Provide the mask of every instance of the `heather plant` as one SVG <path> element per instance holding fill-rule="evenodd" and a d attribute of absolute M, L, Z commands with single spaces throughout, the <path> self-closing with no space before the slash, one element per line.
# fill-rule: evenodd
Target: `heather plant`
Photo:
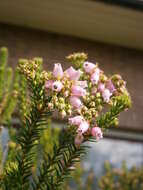
<path fill-rule="evenodd" d="M 19 78 L 17 70 L 13 76 L 13 72 L 14 74 L 13 69 L 7 66 L 8 56 L 8 52 L 7 48 L 4 47 L 0 49 L 0 124 L 2 125 L 7 124 L 10 122 L 12 114 L 16 106 L 18 94 L 18 88 L 19 86 L 18 84 Z"/>
<path fill-rule="evenodd" d="M 143 188 L 143 167 L 137 168 L 138 167 L 133 167 L 130 169 L 128 169 L 125 162 L 123 162 L 122 166 L 123 167 L 119 169 L 115 168 L 112 167 L 109 162 L 106 162 L 105 165 L 105 175 L 101 177 L 101 178 L 99 181 L 99 186 L 101 190 L 117 190 L 115 189 L 122 190 L 142 190 Z"/>
<path fill-rule="evenodd" d="M 80 163 L 76 164 L 76 171 L 72 173 L 71 178 L 64 183 L 64 186 L 66 190 L 75 190 L 73 189 L 80 190 L 90 190 L 95 189 L 95 186 L 97 186 L 97 179 L 96 179 L 93 171 L 92 170 L 88 171 L 87 171 L 83 168 L 82 164 L 78 164 Z M 87 176 L 87 177 L 84 176 L 88 175 Z"/>
<path fill-rule="evenodd" d="M 105 169 L 103 176 L 99 177 L 95 177 L 95 176 L 92 170 L 88 171 L 88 176 L 87 176 L 86 180 L 83 180 L 84 175 L 87 173 L 83 168 L 82 165 L 77 165 L 77 170 L 72 174 L 72 178 L 68 181 L 65 182 L 64 186 L 66 190 L 75 190 L 73 189 L 82 190 L 91 190 L 95 189 L 106 190 L 142 190 L 143 188 L 143 167 L 137 167 L 133 166 L 129 169 L 127 168 L 126 163 L 124 160 L 122 163 L 122 167 L 120 168 L 116 168 L 111 165 L 107 160 L 104 164 L 104 171 Z"/>
<path fill-rule="evenodd" d="M 33 189 L 31 190 L 47 189 L 51 190 L 62 189 L 63 182 L 69 177 L 72 171 L 76 169 L 76 163 L 80 161 L 81 157 L 85 154 L 88 147 L 85 142 L 93 141 L 95 142 L 103 138 L 103 131 L 109 127 L 118 123 L 118 117 L 121 112 L 128 109 L 131 103 L 130 96 L 126 88 L 126 84 L 120 75 L 116 74 L 108 78 L 98 66 L 99 65 L 87 61 L 87 55 L 83 53 L 76 53 L 67 57 L 68 60 L 73 63 L 74 67 L 71 67 L 64 71 L 60 63 L 55 64 L 53 71 L 46 71 L 42 69 L 42 58 L 35 58 L 31 60 L 23 59 L 19 60 L 19 72 L 24 79 L 23 86 L 29 91 L 21 90 L 21 105 L 22 109 L 21 113 L 21 125 L 20 129 L 17 133 L 15 150 L 15 154 L 6 164 L 0 179 L 1 189 L 22 190 Z M 38 148 L 40 144 L 42 134 L 52 126 L 49 123 L 49 119 L 57 117 L 67 122 L 67 126 L 60 131 L 58 141 L 53 143 L 53 149 L 48 151 L 48 145 L 46 149 L 44 147 L 40 149 L 40 156 L 33 176 L 33 167 L 35 167 L 35 162 L 39 152 Z"/>
<path fill-rule="evenodd" d="M 17 71 L 13 72 L 12 68 L 9 67 L 7 63 L 8 61 L 8 52 L 7 48 L 3 47 L 0 50 L 0 142 L 1 140 L 1 132 L 3 131 L 3 127 L 5 126 L 9 127 L 9 134 L 11 134 L 13 130 L 14 129 L 10 128 L 11 124 L 12 115 L 16 107 L 18 94 L 19 84 L 19 76 Z M 0 174 L 2 173 L 4 158 L 5 151 L 1 144 L 0 145 Z M 7 150 L 7 147 L 6 148 Z"/>

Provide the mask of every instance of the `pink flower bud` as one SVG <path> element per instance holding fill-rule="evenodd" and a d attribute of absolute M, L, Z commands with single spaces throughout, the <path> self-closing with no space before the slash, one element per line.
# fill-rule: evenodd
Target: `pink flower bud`
<path fill-rule="evenodd" d="M 102 96 L 104 100 L 104 101 L 108 103 L 110 100 L 110 98 L 112 94 L 113 93 L 109 93 L 111 92 L 107 89 L 104 89 L 104 91 L 102 91 Z"/>
<path fill-rule="evenodd" d="M 71 89 L 73 97 L 74 96 L 80 96 L 78 97 L 82 96 L 85 96 L 86 94 L 86 90 L 79 86 L 75 85 L 73 85 Z"/>
<path fill-rule="evenodd" d="M 100 83 L 98 86 L 98 91 L 100 92 L 104 91 L 105 87 L 104 83 Z"/>
<path fill-rule="evenodd" d="M 69 91 L 65 91 L 64 94 L 65 97 L 68 97 L 69 95 Z"/>
<path fill-rule="evenodd" d="M 76 85 L 81 86 L 79 87 L 86 88 L 88 86 L 87 81 L 76 81 Z"/>
<path fill-rule="evenodd" d="M 70 99 L 70 103 L 73 107 L 78 108 L 80 108 L 82 106 L 82 102 L 81 101 L 78 97 L 75 96 L 71 96 Z"/>
<path fill-rule="evenodd" d="M 80 77 L 82 73 L 80 70 L 76 70 L 72 67 L 68 68 L 65 72 L 66 78 L 67 76 L 70 80 L 74 80 L 77 81 Z"/>
<path fill-rule="evenodd" d="M 99 80 L 100 74 L 100 72 L 98 68 L 97 68 L 91 76 L 91 79 L 90 77 L 92 84 L 97 84 Z"/>
<path fill-rule="evenodd" d="M 83 134 L 84 133 L 88 130 L 89 126 L 88 122 L 86 121 L 82 121 L 79 126 L 77 131 Z"/>
<path fill-rule="evenodd" d="M 97 127 L 93 127 L 91 130 L 91 134 L 94 138 L 95 136 L 97 141 L 98 140 L 102 138 L 103 138 L 103 134 L 102 133 L 101 128 Z"/>
<path fill-rule="evenodd" d="M 48 80 L 47 82 L 46 80 L 45 87 L 47 89 L 51 89 L 52 87 L 53 81 L 52 80 Z"/>
<path fill-rule="evenodd" d="M 54 65 L 53 74 L 53 76 L 56 78 L 64 76 L 63 75 L 63 71 L 62 67 L 60 63 L 58 63 Z"/>
<path fill-rule="evenodd" d="M 79 133 L 76 135 L 74 142 L 77 149 L 78 148 L 79 148 L 84 139 L 83 135 Z"/>
<path fill-rule="evenodd" d="M 109 79 L 106 83 L 106 88 L 109 89 L 110 92 L 113 93 L 116 91 L 115 87 L 112 81 L 110 80 Z"/>
<path fill-rule="evenodd" d="M 84 70 L 88 73 L 92 73 L 92 72 L 96 66 L 96 65 L 87 61 L 85 62 L 84 62 L 83 66 Z"/>
<path fill-rule="evenodd" d="M 73 125 L 77 125 L 77 126 L 81 124 L 83 120 L 83 117 L 79 115 L 71 118 L 69 118 L 69 124 Z"/>
<path fill-rule="evenodd" d="M 53 82 L 52 86 L 52 90 L 58 92 L 60 92 L 63 87 L 63 85 L 60 81 L 56 81 L 54 82 Z"/>
<path fill-rule="evenodd" d="M 97 93 L 97 89 L 98 88 L 94 87 L 92 89 L 92 95 L 95 95 Z"/>

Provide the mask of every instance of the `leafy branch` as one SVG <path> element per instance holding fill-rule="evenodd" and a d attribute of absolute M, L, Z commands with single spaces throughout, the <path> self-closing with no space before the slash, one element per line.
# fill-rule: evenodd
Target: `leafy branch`
<path fill-rule="evenodd" d="M 123 95 L 115 97 L 113 100 L 112 106 L 111 107 L 109 111 L 97 118 L 97 125 L 101 127 L 101 128 L 105 128 L 105 129 L 115 124 L 118 118 L 119 113 L 127 109 L 131 106 L 131 100 L 129 96 L 125 94 L 123 94 Z"/>
<path fill-rule="evenodd" d="M 29 86 L 31 91 L 31 107 L 29 113 L 26 117 L 22 127 L 21 127 L 17 140 L 18 145 L 19 143 L 20 150 L 19 150 L 15 161 L 16 167 L 11 167 L 11 165 L 9 165 L 10 170 L 8 169 L 4 170 L 6 174 L 4 184 L 5 182 L 5 187 L 8 188 L 10 184 L 11 183 L 12 183 L 11 188 L 22 189 L 26 189 L 30 187 L 29 182 L 29 178 L 32 174 L 31 173 L 31 169 L 33 165 L 33 158 L 35 153 L 33 152 L 34 148 L 39 140 L 41 131 L 43 130 L 46 124 L 46 120 L 47 116 L 51 113 L 45 111 L 46 103 L 44 95 L 44 92 L 43 83 L 40 82 L 40 78 L 39 71 L 38 69 L 35 76 L 33 80 L 29 80 L 28 83 Z M 41 64 L 41 61 L 35 59 L 35 64 Z M 20 61 L 20 68 L 24 64 L 22 60 L 22 64 Z"/>
<path fill-rule="evenodd" d="M 74 167 L 75 163 L 80 161 L 80 157 L 86 153 L 85 149 L 86 149 L 87 146 L 82 145 L 81 147 L 77 148 L 74 143 L 74 132 L 72 136 L 71 129 L 70 131 L 66 130 L 65 130 L 61 132 L 62 136 L 62 137 L 60 135 L 60 143 L 58 147 L 55 144 L 53 150 L 53 154 L 52 158 L 49 154 L 44 158 L 44 160 L 41 165 L 39 171 L 39 175 L 33 182 L 33 190 L 44 189 L 50 189 L 52 188 L 53 190 L 60 189 L 61 184 L 64 182 L 64 181 L 70 174 L 75 168 Z"/>
<path fill-rule="evenodd" d="M 80 161 L 82 155 L 86 154 L 86 150 L 88 147 L 84 142 L 95 141 L 102 138 L 102 133 L 101 128 L 107 128 L 115 123 L 117 120 L 119 113 L 130 107 L 131 101 L 126 89 L 124 81 L 117 74 L 114 78 L 115 82 L 105 76 L 92 62 L 84 62 L 88 56 L 82 53 L 69 56 L 68 58 L 73 60 L 77 63 L 76 66 L 80 70 L 76 70 L 71 67 L 64 72 L 60 64 L 55 64 L 53 72 L 48 72 L 42 71 L 42 59 L 38 58 L 31 60 L 25 60 L 23 59 L 19 61 L 19 71 L 25 79 L 21 81 L 21 97 L 19 98 L 21 102 L 21 113 L 19 114 L 21 117 L 21 127 L 18 132 L 16 153 L 16 157 L 7 164 L 4 171 L 4 175 L 1 177 L 0 184 L 3 190 L 11 189 L 12 190 L 25 190 L 29 189 L 36 190 L 43 190 L 47 189 L 52 190 L 56 190 L 61 189 L 63 183 L 75 168 L 75 164 Z M 67 116 L 69 119 L 70 126 L 61 131 L 58 144 L 55 143 L 53 147 L 53 154 L 49 153 L 43 152 L 41 161 L 37 168 L 37 172 L 35 176 L 33 176 L 32 169 L 34 166 L 34 159 L 37 153 L 36 148 L 40 142 L 41 133 L 48 125 L 48 118 L 53 111 L 57 111 L 63 118 Z M 105 87 L 102 92 L 97 92 L 95 96 L 92 95 L 93 92 L 89 89 L 93 87 L 97 90 L 96 77 L 101 74 L 101 78 L 99 77 Z M 108 112 L 101 114 L 98 118 L 98 113 L 101 113 L 104 104 L 110 107 Z M 114 89 L 116 86 L 116 94 L 109 92 Z M 100 107 L 97 106 L 95 102 L 98 98 Z M 83 73 L 89 77 L 83 78 Z M 23 91 L 28 88 L 28 92 Z"/>
<path fill-rule="evenodd" d="M 0 49 L 0 123 L 3 124 L 4 124 L 10 121 L 12 114 L 16 106 L 17 102 L 18 93 L 19 87 L 19 75 L 17 71 L 16 70 L 14 78 L 13 76 L 13 70 L 9 67 L 7 66 L 8 56 L 8 52 L 7 48 L 4 47 Z"/>

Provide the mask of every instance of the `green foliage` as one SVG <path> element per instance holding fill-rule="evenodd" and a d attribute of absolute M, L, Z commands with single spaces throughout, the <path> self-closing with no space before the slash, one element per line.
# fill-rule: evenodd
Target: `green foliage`
<path fill-rule="evenodd" d="M 9 189 L 14 190 L 47 190 L 45 189 L 54 190 L 63 189 L 63 183 L 69 177 L 71 173 L 76 167 L 76 163 L 80 161 L 81 157 L 86 154 L 86 150 L 88 147 L 84 143 L 88 141 L 97 141 L 89 135 L 85 136 L 84 141 L 80 147 L 75 146 L 75 137 L 77 133 L 75 126 L 68 126 L 60 132 L 55 131 L 55 129 L 51 130 L 49 124 L 49 116 L 51 116 L 51 112 L 48 108 L 49 103 L 52 98 L 52 95 L 46 96 L 45 89 L 45 81 L 48 74 L 42 70 L 42 59 L 38 58 L 31 60 L 27 60 L 23 59 L 19 60 L 19 71 L 22 76 L 20 82 L 20 92 L 19 96 L 20 104 L 19 103 L 21 126 L 17 134 L 17 138 L 8 144 L 12 150 L 10 158 L 7 161 L 0 179 L 1 188 L 5 190 Z M 106 128 L 113 124 L 119 113 L 129 107 L 130 103 L 129 97 L 126 94 L 115 98 L 109 111 L 97 118 L 97 123 L 99 127 Z M 86 58 L 83 53 L 80 60 L 80 54 L 77 54 L 75 60 L 79 60 L 77 66 L 79 66 Z M 56 137 L 57 141 L 52 143 L 53 148 L 51 150 L 51 140 Z M 11 100 L 11 105 L 14 106 L 13 100 Z M 16 154 L 13 154 L 14 147 Z M 4 98 L 10 96 L 3 95 Z M 40 155 L 38 155 L 39 149 L 40 147 Z M 2 58 L 2 60 L 6 60 L 6 58 Z M 1 89 L 5 89 L 2 85 Z M 48 144 L 44 144 L 46 140 Z M 40 161 L 38 164 L 38 156 Z M 56 136 L 59 133 L 59 138 Z M 9 108 L 10 112 L 13 110 Z M 13 87 L 17 88 L 17 85 Z M 11 81 L 10 79 L 6 81 Z"/>
<path fill-rule="evenodd" d="M 19 93 L 20 95 L 18 97 L 18 103 L 19 113 L 19 117 L 21 121 L 22 122 L 23 122 L 25 118 L 29 111 L 28 106 L 30 102 L 29 101 L 27 86 L 27 82 L 25 77 L 22 75 L 20 75 L 19 88 Z"/>
<path fill-rule="evenodd" d="M 131 169 L 127 169 L 126 165 L 123 161 L 122 168 L 120 169 L 112 168 L 110 164 L 107 162 L 106 161 L 105 166 L 106 173 L 99 181 L 99 186 L 101 190 L 136 190 L 142 190 L 143 188 L 143 168 L 139 168 L 133 167 Z"/>
<path fill-rule="evenodd" d="M 49 153 L 51 155 L 53 155 L 53 148 L 52 148 L 54 144 L 58 145 L 59 136 L 60 132 L 60 128 L 52 128 L 50 127 L 51 123 L 50 119 L 48 122 L 48 127 L 42 132 L 40 140 L 40 149 L 42 148 L 43 151 L 48 154 Z"/>
<path fill-rule="evenodd" d="M 100 178 L 96 179 L 93 172 L 91 171 L 90 170 L 87 178 L 85 182 L 83 182 L 83 177 L 84 175 L 87 171 L 84 170 L 81 165 L 77 165 L 77 170 L 73 173 L 72 178 L 68 181 L 65 182 L 64 186 L 66 190 L 71 190 L 75 189 L 80 190 L 90 190 L 95 189 L 95 185 L 93 184 L 96 184 L 96 188 L 102 190 L 142 190 L 143 188 L 143 168 L 138 168 L 134 166 L 130 169 L 128 169 L 125 162 L 122 163 L 122 167 L 120 168 L 113 168 L 109 162 L 107 160 L 105 163 L 105 174 Z M 72 182 L 72 186 L 70 185 Z M 98 186 L 97 184 L 98 182 Z M 74 183 L 74 187 L 73 185 Z"/>
<path fill-rule="evenodd" d="M 72 53 L 74 54 L 70 54 L 70 55 L 66 57 L 68 61 L 69 60 L 72 64 L 75 64 L 73 65 L 77 68 L 81 68 L 81 70 L 84 62 L 85 61 L 86 61 L 88 57 L 87 54 L 83 53 Z"/>
<path fill-rule="evenodd" d="M 95 177 L 93 172 L 94 171 L 90 170 L 87 177 L 83 183 L 83 178 L 86 172 L 83 167 L 82 164 L 78 164 L 80 163 L 76 164 L 76 171 L 74 171 L 70 179 L 66 181 L 65 180 L 64 186 L 66 190 L 74 190 L 72 189 L 81 190 L 89 190 L 93 189 L 95 181 Z"/>
<path fill-rule="evenodd" d="M 125 94 L 121 96 L 117 96 L 117 97 L 113 99 L 113 102 L 110 108 L 106 113 L 101 115 L 101 116 L 97 118 L 97 122 L 98 126 L 102 127 L 100 128 L 104 128 L 106 129 L 111 126 L 116 124 L 116 122 L 118 119 L 118 117 L 120 113 L 121 112 L 125 110 L 131 106 L 131 100 L 129 96 Z"/>
<path fill-rule="evenodd" d="M 7 66 L 8 55 L 8 51 L 6 47 L 5 49 L 4 47 L 0 49 L 0 122 L 1 124 L 5 124 L 5 123 L 10 121 L 11 117 L 12 114 L 16 106 L 18 93 L 18 88 L 19 76 L 17 71 L 16 70 L 14 78 L 13 76 L 13 72 L 11 68 Z"/>
<path fill-rule="evenodd" d="M 63 130 L 60 137 L 59 145 L 54 145 L 53 151 L 53 155 L 47 154 L 44 159 L 40 168 L 40 173 L 38 177 L 37 175 L 37 179 L 34 180 L 33 187 L 34 190 L 39 189 L 61 189 L 61 185 L 64 181 L 75 168 L 74 169 L 74 164 L 77 162 L 79 162 L 81 155 L 85 154 L 85 146 L 81 146 L 80 148 L 76 148 L 74 144 L 74 137 L 71 132 L 70 130 L 70 132 L 67 130 Z"/>
<path fill-rule="evenodd" d="M 0 143 L 0 176 L 2 172 L 2 168 L 3 166 L 2 166 L 2 158 L 4 157 L 2 156 L 2 147 Z M 1 142 L 0 142 L 1 143 Z"/>
<path fill-rule="evenodd" d="M 37 58 L 33 61 L 35 65 L 35 66 L 39 67 L 35 70 L 35 75 L 33 79 L 29 78 L 29 86 L 31 90 L 32 94 L 31 95 L 31 105 L 29 113 L 26 117 L 22 127 L 20 131 L 17 140 L 18 145 L 19 144 L 20 148 L 19 152 L 17 154 L 16 158 L 14 162 L 14 165 L 9 164 L 9 168 L 5 171 L 4 181 L 4 185 L 7 189 L 11 184 L 11 189 L 26 189 L 30 188 L 29 180 L 29 176 L 31 176 L 31 169 L 33 165 L 34 150 L 36 150 L 34 148 L 37 144 L 37 142 L 40 138 L 40 133 L 43 129 L 45 125 L 46 122 L 44 118 L 46 117 L 47 119 L 48 112 L 45 112 L 45 105 L 46 101 L 45 101 L 43 85 L 42 81 L 40 81 L 40 71 L 39 66 L 42 62 L 42 60 Z M 21 71 L 25 67 L 26 63 L 28 68 L 30 62 L 26 62 L 26 60 L 21 60 L 19 64 Z"/>
<path fill-rule="evenodd" d="M 9 126 L 12 116 L 13 113 L 16 107 L 18 94 L 19 84 L 19 75 L 17 69 L 14 74 L 12 68 L 8 67 L 7 63 L 8 59 L 8 52 L 7 48 L 4 47 L 0 49 L 0 125 L 5 125 Z M 1 151 L 0 155 L 1 161 L 1 174 L 2 172 L 3 164 L 4 162 L 3 157 L 3 153 L 2 148 L 1 146 Z M 13 131 L 9 129 L 9 133 L 11 131 Z"/>

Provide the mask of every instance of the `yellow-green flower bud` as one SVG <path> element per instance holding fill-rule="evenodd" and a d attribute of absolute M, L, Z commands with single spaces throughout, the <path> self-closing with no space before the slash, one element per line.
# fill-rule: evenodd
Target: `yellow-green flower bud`
<path fill-rule="evenodd" d="M 89 105 L 91 106 L 89 107 L 95 107 L 96 103 L 95 105 L 95 102 L 92 101 Z"/>
<path fill-rule="evenodd" d="M 97 108 L 99 112 L 102 111 L 103 108 L 102 105 L 99 105 Z"/>
<path fill-rule="evenodd" d="M 82 112 L 83 110 L 84 112 L 89 110 L 88 109 L 86 106 L 83 106 L 82 108 Z"/>
<path fill-rule="evenodd" d="M 97 98 L 101 96 L 100 92 L 97 92 L 96 95 Z"/>
<path fill-rule="evenodd" d="M 97 98 L 96 101 L 99 105 L 102 101 L 102 99 L 101 98 Z"/>
<path fill-rule="evenodd" d="M 63 109 L 65 108 L 65 104 L 60 103 L 62 104 L 60 104 L 59 102 L 58 107 L 58 108 L 62 110 Z"/>
<path fill-rule="evenodd" d="M 9 141 L 8 145 L 10 149 L 11 147 L 13 150 L 16 146 L 16 143 L 12 141 Z"/>
<path fill-rule="evenodd" d="M 59 100 L 60 103 L 64 103 L 65 102 L 64 98 L 60 97 Z"/>
<path fill-rule="evenodd" d="M 91 100 L 94 100 L 95 98 L 96 97 L 92 95 L 90 96 Z"/>
<path fill-rule="evenodd" d="M 66 105 L 67 109 L 71 109 L 73 107 L 69 104 Z"/>
<path fill-rule="evenodd" d="M 66 117 L 67 114 L 66 114 L 65 110 L 62 110 L 60 113 L 60 114 L 62 118 Z"/>
<path fill-rule="evenodd" d="M 119 123 L 119 122 L 118 118 L 115 118 L 113 122 L 113 123 L 116 127 Z"/>
<path fill-rule="evenodd" d="M 72 114 L 72 110 L 70 109 L 68 109 L 67 112 L 68 115 L 71 115 Z"/>

